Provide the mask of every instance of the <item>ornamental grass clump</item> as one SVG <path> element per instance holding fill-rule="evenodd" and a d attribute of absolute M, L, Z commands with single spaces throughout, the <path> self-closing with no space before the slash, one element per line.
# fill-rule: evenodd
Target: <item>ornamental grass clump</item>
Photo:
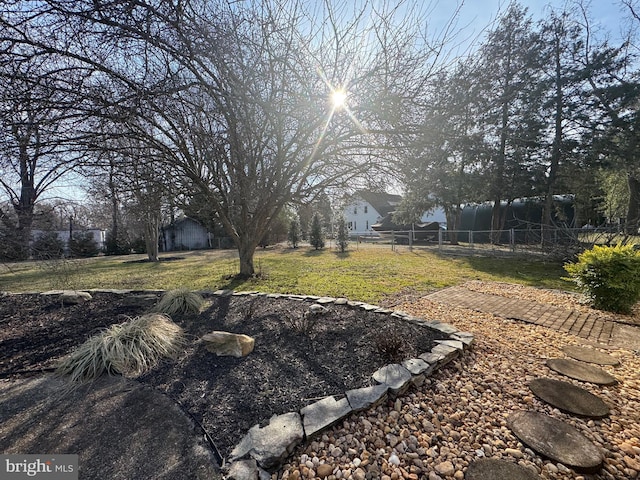
<path fill-rule="evenodd" d="M 204 304 L 204 301 L 201 295 L 187 289 L 174 289 L 166 292 L 153 310 L 171 316 L 178 314 L 198 313 Z"/>
<path fill-rule="evenodd" d="M 79 383 L 93 380 L 104 374 L 121 374 L 127 376 L 136 376 L 150 370 L 163 358 L 175 358 L 185 345 L 183 330 L 167 316 L 159 313 L 150 313 L 110 327 L 99 334 L 90 338 L 76 349 L 58 365 L 56 373 L 60 375 L 69 375 L 72 382 Z"/>
<path fill-rule="evenodd" d="M 640 298 L 640 251 L 636 251 L 632 245 L 618 245 L 613 247 L 596 245 L 591 249 L 585 251 L 578 256 L 577 262 L 566 264 L 564 267 L 581 292 L 588 296 L 595 308 L 618 313 L 629 313 L 634 305 Z"/>

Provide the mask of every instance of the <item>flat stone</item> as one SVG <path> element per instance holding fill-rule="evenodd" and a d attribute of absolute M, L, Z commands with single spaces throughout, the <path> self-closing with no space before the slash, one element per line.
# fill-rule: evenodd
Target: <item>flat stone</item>
<path fill-rule="evenodd" d="M 427 352 L 420 355 L 419 354 L 419 358 L 432 365 L 437 366 L 445 362 L 445 355 L 439 353 Z"/>
<path fill-rule="evenodd" d="M 323 304 L 327 304 L 334 303 L 336 299 L 332 297 L 321 297 L 316 299 L 315 298 L 316 303 L 323 305 Z"/>
<path fill-rule="evenodd" d="M 548 378 L 536 378 L 530 382 L 529 386 L 533 393 L 546 402 L 564 411 L 574 414 L 582 416 L 598 418 L 603 417 L 609 414 L 609 408 L 601 398 L 582 388 L 576 386 L 570 383 Z"/>
<path fill-rule="evenodd" d="M 597 447 L 575 428 L 566 423 L 546 415 L 535 412 L 520 411 L 510 415 L 507 420 L 507 424 L 521 441 L 542 455 L 568 466 L 585 469 L 591 469 L 600 466 L 604 459 L 601 450 Z"/>
<path fill-rule="evenodd" d="M 367 304 L 362 304 L 361 303 L 360 308 L 366 311 L 373 311 L 379 309 L 379 307 L 375 305 Z"/>
<path fill-rule="evenodd" d="M 466 349 L 472 346 L 474 342 L 474 334 L 469 332 L 458 332 L 456 333 L 451 335 L 451 339 L 457 340 L 463 343 Z"/>
<path fill-rule="evenodd" d="M 493 459 L 482 459 L 474 461 L 470 464 L 465 475 L 465 480 L 539 480 L 542 478 L 530 470 L 517 464 L 508 461 Z"/>
<path fill-rule="evenodd" d="M 250 456 L 263 468 L 268 469 L 277 467 L 293 450 L 304 438 L 304 432 L 300 414 L 291 412 L 272 417 L 269 424 L 261 429 L 259 425 L 253 426 L 238 445 L 231 451 L 230 461 L 235 461 Z"/>
<path fill-rule="evenodd" d="M 379 404 L 387 398 L 388 385 L 384 384 L 379 384 L 372 386 L 349 390 L 345 393 L 353 411 L 359 411 L 368 409 Z"/>
<path fill-rule="evenodd" d="M 597 364 L 615 366 L 619 365 L 619 360 L 605 353 L 599 351 L 592 348 L 575 346 L 565 346 L 561 349 L 565 354 L 573 358 L 584 362 Z"/>
<path fill-rule="evenodd" d="M 436 343 L 440 345 L 446 345 L 454 348 L 462 352 L 464 349 L 464 343 L 458 340 L 435 340 Z"/>
<path fill-rule="evenodd" d="M 345 305 L 349 302 L 348 301 L 346 298 L 342 297 L 338 298 L 337 297 L 334 303 L 337 305 Z"/>
<path fill-rule="evenodd" d="M 258 480 L 258 469 L 257 462 L 252 459 L 247 460 L 240 460 L 232 463 L 229 467 L 226 478 L 229 480 Z"/>
<path fill-rule="evenodd" d="M 412 376 L 410 372 L 400 364 L 391 364 L 383 367 L 376 371 L 373 375 L 373 379 L 378 383 L 387 385 L 392 392 L 396 394 L 401 393 L 408 387 Z"/>
<path fill-rule="evenodd" d="M 591 383 L 603 385 L 612 385 L 618 382 L 616 379 L 605 371 L 595 366 L 574 360 L 568 359 L 548 359 L 545 364 L 553 370 L 566 376 L 579 380 Z"/>
<path fill-rule="evenodd" d="M 402 366 L 408 370 L 412 375 L 419 375 L 421 374 L 430 375 L 435 368 L 435 365 L 428 363 L 422 359 L 415 358 L 413 359 L 409 359 L 402 362 Z"/>
<path fill-rule="evenodd" d="M 244 357 L 253 351 L 255 343 L 254 338 L 243 334 L 236 334 L 228 332 L 218 331 L 214 331 L 201 337 L 201 339 L 205 344 L 206 349 L 210 352 L 214 353 L 219 356 L 223 356 Z"/>
<path fill-rule="evenodd" d="M 315 434 L 331 426 L 353 411 L 347 398 L 336 401 L 333 396 L 329 396 L 305 407 L 300 410 L 303 420 L 304 431 L 307 438 L 311 437 Z"/>
<path fill-rule="evenodd" d="M 460 354 L 461 350 L 455 347 L 449 345 L 443 344 L 438 344 L 432 348 L 431 353 L 436 354 L 440 354 L 444 357 L 440 364 L 445 364 L 449 362 L 455 358 Z"/>
<path fill-rule="evenodd" d="M 213 292 L 213 295 L 218 296 L 224 296 L 222 297 L 232 296 L 234 292 L 232 291 L 234 290 L 215 290 L 217 291 Z"/>
<path fill-rule="evenodd" d="M 68 305 L 74 305 L 83 303 L 92 299 L 92 297 L 90 293 L 82 291 L 64 291 L 61 295 L 61 300 L 63 304 Z"/>
<path fill-rule="evenodd" d="M 430 327 L 434 329 L 442 332 L 448 334 L 454 334 L 458 332 L 458 330 L 454 327 L 449 324 L 443 323 L 432 323 Z"/>

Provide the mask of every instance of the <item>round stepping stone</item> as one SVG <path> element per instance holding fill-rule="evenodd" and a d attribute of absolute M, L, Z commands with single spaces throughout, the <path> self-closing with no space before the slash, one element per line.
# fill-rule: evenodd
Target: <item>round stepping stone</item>
<path fill-rule="evenodd" d="M 604 459 L 600 450 L 574 427 L 561 421 L 540 413 L 522 411 L 511 414 L 507 420 L 508 425 L 520 440 L 539 453 L 553 460 L 568 466 L 584 469 L 591 469 L 600 465 Z"/>
<path fill-rule="evenodd" d="M 530 382 L 529 387 L 535 395 L 553 406 L 570 413 L 582 416 L 598 418 L 603 417 L 609 414 L 609 408 L 601 398 L 584 389 L 569 383 L 548 378 L 537 378 Z"/>
<path fill-rule="evenodd" d="M 564 353 L 572 358 L 585 362 L 603 365 L 608 365 L 615 366 L 619 365 L 619 360 L 607 354 L 591 348 L 576 346 L 565 346 L 561 349 Z"/>
<path fill-rule="evenodd" d="M 548 359 L 545 364 L 553 370 L 566 376 L 579 380 L 591 383 L 603 385 L 612 385 L 618 382 L 616 379 L 600 368 L 579 361 L 568 359 Z"/>
<path fill-rule="evenodd" d="M 506 461 L 494 459 L 481 459 L 470 464 L 465 475 L 465 480 L 503 480 L 507 479 L 512 480 L 539 480 L 542 478 L 530 470 L 519 465 Z"/>

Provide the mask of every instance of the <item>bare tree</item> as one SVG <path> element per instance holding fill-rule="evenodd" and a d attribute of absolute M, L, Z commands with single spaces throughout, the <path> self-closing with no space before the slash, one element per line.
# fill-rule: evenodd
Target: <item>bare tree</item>
<path fill-rule="evenodd" d="M 27 254 L 36 203 L 47 190 L 75 167 L 80 157 L 77 147 L 78 138 L 76 129 L 82 115 L 76 86 L 82 81 L 81 75 L 73 68 L 62 63 L 49 64 L 45 58 L 34 58 L 29 54 L 8 47 L 0 51 L 0 187 L 15 212 L 17 236 L 14 248 L 20 252 L 15 256 L 24 258 Z M 6 212 L 0 212 L 1 217 L 7 219 L 12 217 Z"/>

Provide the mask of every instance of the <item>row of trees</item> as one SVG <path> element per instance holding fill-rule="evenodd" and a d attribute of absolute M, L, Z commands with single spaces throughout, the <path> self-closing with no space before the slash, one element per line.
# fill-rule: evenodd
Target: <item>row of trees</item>
<path fill-rule="evenodd" d="M 637 233 L 640 225 L 640 164 L 638 160 L 637 107 L 639 99 L 637 53 L 630 37 L 623 45 L 612 45 L 606 41 L 596 43 L 587 12 L 579 1 L 573 7 L 559 11 L 550 8 L 546 20 L 534 23 L 524 8 L 513 2 L 475 52 L 429 79 L 425 104 L 416 108 L 422 115 L 402 163 L 403 177 L 408 193 L 398 216 L 405 221 L 414 221 L 416 214 L 436 203 L 445 209 L 450 230 L 457 230 L 462 205 L 471 200 L 493 200 L 492 230 L 500 230 L 505 222 L 503 205 L 519 197 L 539 197 L 544 200 L 543 224 L 551 226 L 555 206 L 552 199 L 555 194 L 575 193 L 578 214 L 589 211 L 596 192 L 603 192 L 598 200 L 602 212 L 613 218 L 625 211 L 628 233 Z M 632 2 L 624 2 L 634 17 Z"/>
<path fill-rule="evenodd" d="M 183 0 L 13 0 L 0 6 L 0 113 L 3 129 L 0 138 L 0 183 L 12 208 L 0 210 L 3 230 L 17 232 L 20 247 L 28 245 L 35 207 L 45 191 L 63 177 L 81 179 L 94 198 L 104 199 L 110 206 L 110 237 L 116 244 L 121 236 L 123 204 L 143 224 L 149 258 L 158 259 L 158 232 L 162 219 L 180 210 L 224 231 L 239 250 L 241 276 L 253 275 L 253 252 L 290 205 L 317 202 L 324 194 L 363 185 L 384 185 L 392 175 L 407 188 L 406 202 L 401 211 L 411 220 L 435 203 L 444 207 L 454 230 L 462 202 L 510 199 L 537 194 L 546 198 L 545 221 L 550 223 L 553 193 L 592 191 L 596 178 L 616 179 L 608 173 L 624 171 L 628 195 L 627 226 L 637 229 L 640 187 L 635 136 L 638 84 L 632 43 L 617 46 L 595 41 L 586 10 L 577 2 L 575 10 L 551 11 L 546 21 L 535 25 L 522 7 L 512 3 L 473 54 L 453 62 L 445 53 L 454 40 L 452 27 L 436 38 L 420 1 L 378 6 L 365 0 L 354 2 Z M 333 91 L 346 94 L 346 104 L 331 103 Z M 494 227 L 504 222 L 495 208 Z M 625 0 L 633 20 L 633 0 Z"/>

